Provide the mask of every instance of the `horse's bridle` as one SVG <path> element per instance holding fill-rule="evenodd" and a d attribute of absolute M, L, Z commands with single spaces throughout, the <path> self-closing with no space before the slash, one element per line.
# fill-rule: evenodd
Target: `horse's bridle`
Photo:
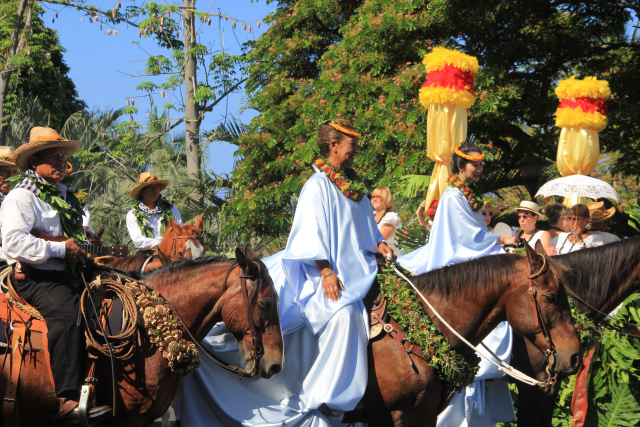
<path fill-rule="evenodd" d="M 174 236 L 172 242 L 172 246 L 170 254 L 170 259 L 171 261 L 175 261 L 181 259 L 181 257 L 176 256 L 176 240 L 181 239 L 186 239 L 191 240 L 194 245 L 196 245 L 196 241 L 198 241 L 198 237 L 180 236 Z M 203 246 L 204 247 L 203 241 L 199 241 Z"/>
<path fill-rule="evenodd" d="M 529 288 L 528 292 L 532 299 L 533 305 L 534 315 L 536 322 L 536 327 L 540 327 L 545 340 L 549 347 L 545 352 L 546 371 L 548 378 L 544 381 L 550 385 L 556 384 L 557 378 L 557 374 L 554 370 L 556 350 L 547 326 L 542 315 L 536 296 L 537 296 L 537 292 L 532 281 L 544 274 L 548 269 L 548 265 L 546 257 L 543 256 L 543 266 L 535 273 L 531 275 L 531 266 L 529 263 L 529 274 L 528 278 L 529 282 Z"/>

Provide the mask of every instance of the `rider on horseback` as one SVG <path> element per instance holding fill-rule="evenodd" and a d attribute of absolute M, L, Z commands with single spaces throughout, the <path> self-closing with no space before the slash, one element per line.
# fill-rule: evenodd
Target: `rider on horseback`
<path fill-rule="evenodd" d="M 49 128 L 35 127 L 31 130 L 29 141 L 18 148 L 15 153 L 15 164 L 26 171 L 23 179 L 16 181 L 12 190 L 5 199 L 0 210 L 0 223 L 3 233 L 3 250 L 14 270 L 11 279 L 15 289 L 23 299 L 36 308 L 44 318 L 48 328 L 47 338 L 56 395 L 60 398 L 59 417 L 64 421 L 78 420 L 78 402 L 83 381 L 84 354 L 83 329 L 78 320 L 79 311 L 77 294 L 65 272 L 66 263 L 85 263 L 86 254 L 77 243 L 85 240 L 82 224 L 82 209 L 76 198 L 66 193 L 67 188 L 59 182 L 65 177 L 68 157 L 80 147 L 82 141 L 70 141 L 63 138 L 54 130 Z M 110 407 L 103 406 L 90 409 L 89 418 L 93 421 L 103 417 L 111 412 Z M 63 242 L 48 241 L 33 234 L 55 237 L 63 234 L 68 239 Z"/>
<path fill-rule="evenodd" d="M 18 168 L 15 164 L 14 159 L 13 147 L 4 146 L 0 146 L 0 207 L 10 189 L 9 183 L 6 180 L 12 176 L 17 175 Z M 0 263 L 3 267 L 5 264 L 5 259 L 0 250 Z M 0 238 L 1 240 L 1 233 Z"/>
<path fill-rule="evenodd" d="M 183 225 L 180 212 L 168 200 L 161 196 L 160 192 L 168 186 L 169 181 L 161 179 L 148 172 L 142 172 L 139 181 L 129 194 L 135 200 L 132 210 L 127 213 L 126 223 L 132 242 L 142 252 L 150 251 L 159 245 L 162 241 L 163 228 L 168 227 L 172 218 L 178 225 Z"/>

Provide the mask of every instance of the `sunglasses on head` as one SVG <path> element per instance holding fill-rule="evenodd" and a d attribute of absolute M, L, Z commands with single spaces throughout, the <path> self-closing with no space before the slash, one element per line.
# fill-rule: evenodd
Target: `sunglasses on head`
<path fill-rule="evenodd" d="M 485 216 L 493 217 L 494 215 L 494 213 L 492 212 L 482 212 L 482 215 Z"/>

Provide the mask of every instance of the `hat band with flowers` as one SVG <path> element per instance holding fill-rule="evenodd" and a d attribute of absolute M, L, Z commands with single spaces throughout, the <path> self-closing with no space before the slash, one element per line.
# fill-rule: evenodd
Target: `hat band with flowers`
<path fill-rule="evenodd" d="M 458 188 L 469 203 L 471 208 L 474 212 L 480 211 L 484 203 L 484 198 L 481 196 L 475 195 L 471 189 L 469 184 L 460 180 L 460 179 L 453 174 L 451 174 L 447 181 L 448 187 Z M 433 221 L 439 204 L 438 200 L 434 200 L 428 210 L 426 210 L 425 215 L 427 220 Z"/>

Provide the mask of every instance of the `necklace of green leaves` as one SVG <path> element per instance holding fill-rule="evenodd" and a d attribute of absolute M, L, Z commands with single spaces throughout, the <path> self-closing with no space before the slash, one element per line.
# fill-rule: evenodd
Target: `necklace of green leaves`
<path fill-rule="evenodd" d="M 172 209 L 173 205 L 161 196 L 160 196 L 156 204 L 156 207 L 152 210 L 143 203 L 142 200 L 135 200 L 132 207 L 134 216 L 141 231 L 144 236 L 150 238 L 154 238 L 153 231 L 148 222 L 149 216 L 157 214 L 161 215 L 161 223 L 163 228 L 169 226 L 171 220 L 174 216 Z"/>
<path fill-rule="evenodd" d="M 61 197 L 62 190 L 59 188 L 49 183 L 33 170 L 26 170 L 24 174 L 11 177 L 6 180 L 10 183 L 12 189 L 21 188 L 28 190 L 32 192 L 43 201 L 48 204 L 58 213 L 61 226 L 64 236 L 70 239 L 74 239 L 81 243 L 86 243 L 86 238 L 82 225 L 83 207 L 74 193 L 69 191 L 66 192 L 66 200 Z"/>

